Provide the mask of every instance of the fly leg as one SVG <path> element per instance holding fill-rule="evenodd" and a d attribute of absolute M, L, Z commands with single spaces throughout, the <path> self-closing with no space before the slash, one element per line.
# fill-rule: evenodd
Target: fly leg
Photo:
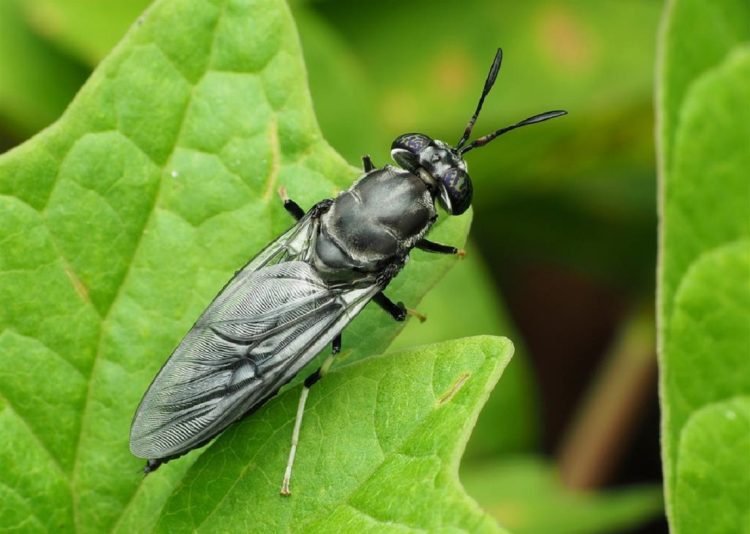
<path fill-rule="evenodd" d="M 464 249 L 458 249 L 455 247 L 434 242 L 424 239 L 422 239 L 417 242 L 415 247 L 428 252 L 446 254 L 457 255 L 462 258 L 466 255 Z"/>
<path fill-rule="evenodd" d="M 415 310 L 406 307 L 403 302 L 394 303 L 381 291 L 374 296 L 372 300 L 393 317 L 393 319 L 400 322 L 405 320 L 408 314 L 415 317 L 421 322 L 424 322 L 427 318 L 426 316 Z"/>
<path fill-rule="evenodd" d="M 281 198 L 283 202 L 284 207 L 287 212 L 298 221 L 303 217 L 305 213 L 303 209 L 294 201 L 289 198 L 287 194 L 286 188 L 282 186 L 279 189 L 278 193 Z"/>
<path fill-rule="evenodd" d="M 366 173 L 371 171 L 375 169 L 376 168 L 369 155 L 364 155 L 362 158 L 363 166 L 364 170 Z"/>
<path fill-rule="evenodd" d="M 341 351 L 341 335 L 340 333 L 332 340 L 332 352 L 324 361 L 322 365 L 312 374 L 305 379 L 298 405 L 297 412 L 293 429 L 290 452 L 280 492 L 282 496 L 291 496 L 290 483 L 299 437 L 300 429 L 306 402 L 310 388 L 326 374 L 330 367 L 336 354 Z"/>
<path fill-rule="evenodd" d="M 411 315 L 417 318 L 421 322 L 426 321 L 426 316 L 412 309 L 406 308 L 403 302 L 394 303 L 386 295 L 381 291 L 374 296 L 372 300 L 393 317 L 397 321 L 404 321 L 407 315 Z M 465 251 L 452 246 L 433 242 L 426 239 L 420 239 L 415 246 L 428 252 L 446 254 L 457 255 L 462 258 L 465 256 Z"/>
<path fill-rule="evenodd" d="M 288 197 L 286 189 L 283 186 L 279 188 L 278 193 L 283 202 L 285 210 L 297 221 L 301 220 L 305 216 L 305 211 L 294 201 Z M 324 199 L 313 206 L 310 216 L 314 219 L 327 211 L 333 203 L 333 199 Z"/>

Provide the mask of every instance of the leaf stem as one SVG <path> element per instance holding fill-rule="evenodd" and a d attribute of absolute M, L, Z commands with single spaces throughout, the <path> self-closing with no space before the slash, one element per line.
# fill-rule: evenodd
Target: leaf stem
<path fill-rule="evenodd" d="M 608 481 L 637 426 L 656 381 L 655 332 L 653 310 L 640 305 L 627 318 L 618 337 L 608 354 L 560 447 L 558 454 L 558 464 L 561 478 L 565 486 L 576 489 L 589 489 L 599 487 Z"/>

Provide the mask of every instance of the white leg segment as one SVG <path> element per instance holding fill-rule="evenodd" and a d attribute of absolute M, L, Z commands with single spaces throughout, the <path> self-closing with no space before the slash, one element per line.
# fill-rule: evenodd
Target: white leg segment
<path fill-rule="evenodd" d="M 294 425 L 292 436 L 290 452 L 280 493 L 286 496 L 291 495 L 290 486 L 290 481 L 298 443 L 301 424 L 305 406 L 309 391 L 308 387 L 304 386 L 301 393 Z"/>
<path fill-rule="evenodd" d="M 310 388 L 307 386 L 303 386 L 299 401 L 292 435 L 290 452 L 280 493 L 285 496 L 291 495 L 290 484 L 292 474 L 292 470 L 296 454 L 302 420 L 306 403 Z M 321 378 L 326 374 L 333 361 L 334 353 L 325 360 L 318 372 Z"/>

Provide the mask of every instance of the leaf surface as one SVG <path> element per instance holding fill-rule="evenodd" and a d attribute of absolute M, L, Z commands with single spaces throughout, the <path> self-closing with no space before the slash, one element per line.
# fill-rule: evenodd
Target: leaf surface
<path fill-rule="evenodd" d="M 745 0 L 721 0 L 709 2 L 702 0 L 672 0 L 667 3 L 660 41 L 660 63 L 658 71 L 659 81 L 657 96 L 661 117 L 659 129 L 662 161 L 667 167 L 671 166 L 675 138 L 681 119 L 682 107 L 691 85 L 700 75 L 721 63 L 729 51 L 750 39 L 750 11 Z"/>
<path fill-rule="evenodd" d="M 500 524 L 516 534 L 596 534 L 604 532 L 624 532 L 637 526 L 654 517 L 662 510 L 662 500 L 659 488 L 655 486 L 641 486 L 596 492 L 574 491 L 564 486 L 554 466 L 544 460 L 533 457 L 517 456 L 499 460 L 492 460 L 463 469 L 461 478 L 467 490 Z"/>
<path fill-rule="evenodd" d="M 737 459 L 750 459 L 750 397 L 737 397 L 729 400 L 710 404 L 694 413 L 683 428 L 679 453 L 681 460 L 677 468 L 677 481 L 674 491 L 675 499 L 674 520 L 675 530 L 682 532 L 750 532 L 750 470 L 738 468 Z"/>
<path fill-rule="evenodd" d="M 455 265 L 435 288 L 426 295 L 418 309 L 429 317 L 425 323 L 412 322 L 407 325 L 388 350 L 392 350 L 475 335 L 506 335 L 517 340 L 512 322 L 506 311 L 499 302 L 497 290 L 478 249 L 469 242 L 466 256 Z M 494 389 L 480 415 L 466 450 L 464 462 L 491 456 L 512 454 L 535 449 L 538 433 L 538 404 L 530 363 L 523 347 L 514 341 L 514 357 L 503 373 L 502 385 Z"/>
<path fill-rule="evenodd" d="M 162 532 L 244 530 L 310 532 L 353 531 L 381 532 L 468 531 L 497 532 L 499 527 L 462 491 L 457 476 L 459 458 L 479 411 L 513 352 L 508 339 L 478 336 L 390 354 L 349 365 L 331 373 L 310 394 L 301 433 L 290 498 L 280 497 L 278 493 L 286 460 L 299 389 L 287 391 L 245 423 L 231 428 L 198 460 L 166 507 L 157 529 Z"/>
<path fill-rule="evenodd" d="M 131 417 L 149 382 L 197 316 L 239 266 L 292 223 L 275 194 L 281 184 L 304 208 L 347 187 L 360 172 L 346 164 L 323 140 L 313 114 L 295 28 L 285 3 L 269 0 L 173 0 L 156 2 L 90 78 L 61 120 L 35 138 L 0 158 L 0 419 L 0 489 L 0 525 L 43 530 L 138 532 L 152 526 L 162 505 L 196 454 L 172 463 L 144 480 L 141 461 L 129 455 L 128 436 Z M 367 310 L 344 335 L 350 358 L 379 353 L 399 329 L 381 310 Z M 416 256 L 392 288 L 392 296 L 413 306 L 455 259 Z M 436 235 L 460 246 L 468 229 L 470 215 L 436 227 Z"/>
<path fill-rule="evenodd" d="M 746 3 L 729 0 L 707 3 L 677 0 L 667 8 L 661 55 L 659 118 L 661 161 L 659 305 L 659 339 L 662 415 L 662 444 L 667 510 L 674 532 L 747 532 L 747 476 L 734 474 L 747 471 L 747 454 L 742 435 L 744 407 L 735 404 L 750 394 L 750 186 L 747 171 L 750 166 L 750 53 L 750 8 Z M 709 461 L 708 444 L 718 444 L 723 436 L 729 439 Z"/>

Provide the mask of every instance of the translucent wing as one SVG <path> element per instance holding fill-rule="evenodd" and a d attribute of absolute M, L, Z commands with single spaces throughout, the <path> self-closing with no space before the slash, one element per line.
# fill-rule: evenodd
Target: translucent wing
<path fill-rule="evenodd" d="M 268 265 L 297 259 L 305 261 L 309 260 L 313 249 L 312 245 L 319 226 L 319 219 L 310 217 L 312 212 L 308 212 L 297 224 L 272 242 L 245 265 L 225 287 L 220 293 L 217 300 L 223 296 L 233 286 L 237 286 L 244 277 Z"/>
<path fill-rule="evenodd" d="M 135 456 L 151 459 L 170 459 L 202 445 L 249 411 L 257 407 L 272 395 L 328 344 L 380 289 L 372 280 L 364 280 L 356 284 L 330 286 L 306 260 L 317 221 L 304 220 L 258 255 L 231 280 L 184 338 L 153 381 L 136 412 L 131 429 L 130 448 Z"/>

